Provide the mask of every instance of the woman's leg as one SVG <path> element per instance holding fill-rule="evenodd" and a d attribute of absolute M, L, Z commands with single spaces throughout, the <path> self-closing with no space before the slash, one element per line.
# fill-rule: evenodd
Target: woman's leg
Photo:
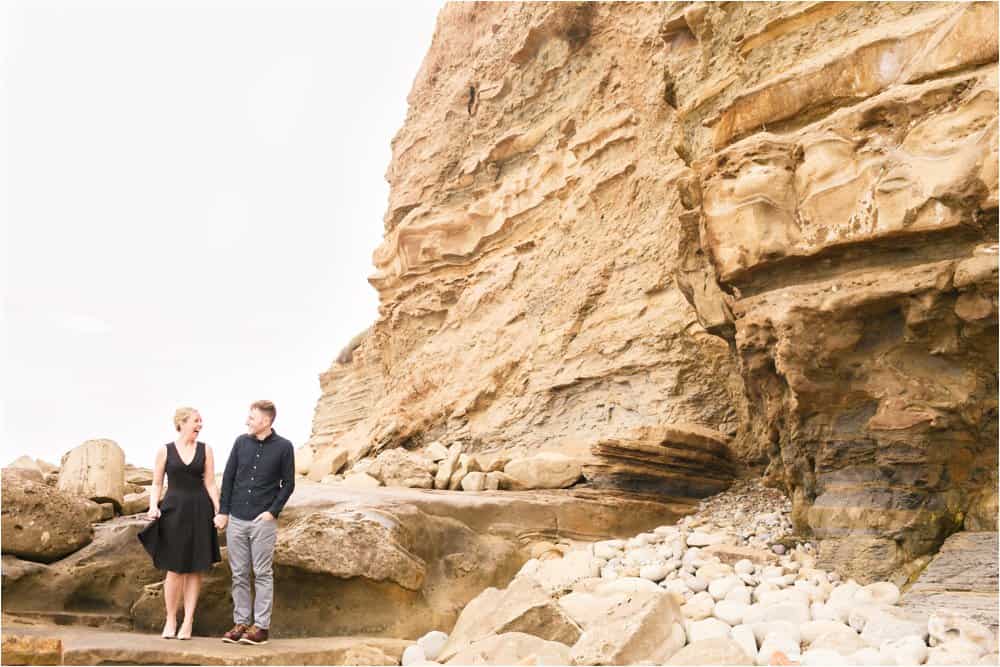
<path fill-rule="evenodd" d="M 192 635 L 194 616 L 202 581 L 202 573 L 189 573 L 184 576 L 184 618 L 182 626 L 178 634 L 182 637 L 188 638 Z"/>
<path fill-rule="evenodd" d="M 183 575 L 168 570 L 164 583 L 164 597 L 166 612 L 166 619 L 164 627 L 163 636 L 168 637 L 172 637 L 176 634 L 177 622 L 177 613 L 181 594 Z"/>

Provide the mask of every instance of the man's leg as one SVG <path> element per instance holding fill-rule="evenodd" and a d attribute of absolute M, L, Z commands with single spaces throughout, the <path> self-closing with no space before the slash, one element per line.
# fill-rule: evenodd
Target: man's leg
<path fill-rule="evenodd" d="M 232 575 L 232 595 L 234 606 L 234 623 L 239 624 L 250 625 L 252 606 L 250 587 L 250 576 L 252 561 L 252 535 L 253 523 L 230 516 L 226 529 L 228 557 Z"/>
<path fill-rule="evenodd" d="M 269 630 L 273 603 L 273 579 L 272 564 L 277 532 L 277 521 L 266 521 L 262 520 L 252 524 L 252 560 L 255 583 L 254 620 L 256 627 Z"/>

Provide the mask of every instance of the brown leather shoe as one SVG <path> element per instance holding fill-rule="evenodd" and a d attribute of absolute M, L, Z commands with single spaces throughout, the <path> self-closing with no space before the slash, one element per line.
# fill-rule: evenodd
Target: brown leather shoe
<path fill-rule="evenodd" d="M 245 635 L 249 628 L 246 624 L 236 624 L 232 629 L 224 634 L 222 641 L 228 643 L 239 643 L 243 636 Z"/>
<path fill-rule="evenodd" d="M 239 639 L 240 643 L 256 645 L 260 645 L 268 643 L 268 630 L 260 628 L 254 625 Z"/>

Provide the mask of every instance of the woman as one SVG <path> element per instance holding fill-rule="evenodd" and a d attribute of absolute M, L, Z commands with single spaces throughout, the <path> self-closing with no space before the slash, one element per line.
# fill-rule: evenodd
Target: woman
<path fill-rule="evenodd" d="M 214 458 L 211 448 L 195 439 L 202 428 L 202 418 L 194 408 L 181 407 L 175 411 L 174 422 L 178 435 L 175 441 L 161 447 L 156 456 L 150 508 L 146 518 L 153 520 L 139 535 L 139 539 L 150 554 L 156 567 L 167 571 L 164 587 L 166 622 L 162 634 L 163 638 L 191 639 L 194 616 L 202 581 L 202 573 L 221 559 L 218 537 L 212 520 L 219 509 L 219 494 L 214 475 Z M 184 621 L 178 632 L 176 616 L 181 595 L 184 600 Z M 160 497 L 165 473 L 170 484 L 158 506 L 151 500 Z"/>

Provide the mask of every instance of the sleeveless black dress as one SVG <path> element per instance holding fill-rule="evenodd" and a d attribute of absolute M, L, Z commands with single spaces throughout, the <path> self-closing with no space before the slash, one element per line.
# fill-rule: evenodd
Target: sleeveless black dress
<path fill-rule="evenodd" d="M 159 504 L 161 516 L 153 521 L 138 534 L 138 538 L 152 558 L 155 566 L 159 569 L 182 573 L 198 572 L 210 569 L 213 563 L 221 560 L 218 536 L 213 523 L 214 507 L 203 480 L 205 468 L 205 443 L 197 442 L 195 455 L 190 464 L 184 464 L 173 442 L 168 444 L 165 471 L 168 482 L 167 492 Z"/>

